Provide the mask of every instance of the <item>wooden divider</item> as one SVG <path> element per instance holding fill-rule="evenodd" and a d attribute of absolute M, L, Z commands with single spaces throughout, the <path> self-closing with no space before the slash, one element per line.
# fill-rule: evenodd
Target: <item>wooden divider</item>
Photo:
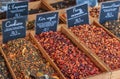
<path fill-rule="evenodd" d="M 111 79 L 111 74 L 113 73 L 110 72 L 106 72 L 108 73 L 104 73 L 94 76 L 92 76 L 85 79 Z"/>

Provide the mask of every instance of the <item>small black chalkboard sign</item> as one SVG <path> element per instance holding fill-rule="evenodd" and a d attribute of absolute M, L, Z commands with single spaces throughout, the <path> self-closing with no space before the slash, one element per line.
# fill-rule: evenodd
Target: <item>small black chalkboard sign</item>
<path fill-rule="evenodd" d="M 18 38 L 22 38 L 26 36 L 26 25 L 25 16 L 24 18 L 22 17 L 23 18 L 10 19 L 2 22 L 2 29 L 3 39 L 3 43 L 5 43 L 11 40 L 17 39 Z"/>
<path fill-rule="evenodd" d="M 36 30 L 35 33 L 38 34 L 42 33 L 43 32 L 52 31 L 56 31 L 57 30 L 57 26 L 59 21 L 57 20 L 59 19 L 58 16 L 58 12 L 50 12 L 52 13 L 48 13 L 37 15 L 35 25 L 36 25 L 35 30 Z"/>
<path fill-rule="evenodd" d="M 8 9 L 6 13 L 8 19 L 11 18 L 18 18 L 23 16 L 27 16 L 28 14 L 28 2 L 26 1 L 24 2 L 20 2 L 10 3 L 7 5 L 7 9 Z"/>
<path fill-rule="evenodd" d="M 104 2 L 101 4 L 101 8 L 100 13 L 99 22 L 102 24 L 106 22 L 106 21 L 113 20 L 117 20 L 118 18 L 119 11 L 120 1 L 112 1 L 108 2 Z"/>
<path fill-rule="evenodd" d="M 68 27 L 77 26 L 83 24 L 89 24 L 89 20 L 88 11 L 88 4 L 86 3 L 87 4 L 78 5 L 68 9 L 66 12 L 67 12 L 67 19 Z"/>

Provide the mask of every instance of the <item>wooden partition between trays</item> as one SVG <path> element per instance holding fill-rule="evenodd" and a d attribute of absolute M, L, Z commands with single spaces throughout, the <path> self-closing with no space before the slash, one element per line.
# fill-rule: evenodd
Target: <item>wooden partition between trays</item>
<path fill-rule="evenodd" d="M 58 30 L 58 31 L 63 33 L 63 34 L 67 36 L 67 38 L 71 40 L 73 44 L 74 44 L 87 55 L 98 68 L 100 68 L 100 69 L 103 73 L 100 74 L 106 73 L 104 74 L 106 75 L 101 75 L 101 77 L 96 77 L 97 75 L 90 76 L 90 77 L 94 77 L 94 79 L 101 79 L 101 78 L 105 79 L 109 79 L 111 71 L 110 73 L 110 71 L 109 67 L 106 66 L 98 57 L 91 53 L 92 52 L 85 47 L 86 46 L 80 45 L 82 44 L 78 41 L 80 40 L 78 39 L 74 36 L 71 34 L 72 33 L 68 31 L 67 28 L 64 27 L 67 25 L 61 24 L 63 25 L 59 25 Z M 43 53 L 47 56 L 49 56 L 45 49 L 43 48 L 41 44 L 39 44 L 36 38 L 34 38 L 34 34 L 35 33 L 31 32 L 31 35 L 34 39 L 38 44 L 39 49 L 42 51 L 43 51 Z M 52 60 L 50 57 L 49 58 Z"/>
<path fill-rule="evenodd" d="M 38 44 L 34 37 L 29 33 L 28 33 L 27 37 L 32 39 L 32 40 L 37 46 L 40 51 L 41 55 L 42 53 L 43 58 L 47 59 L 45 60 L 48 61 L 53 68 L 57 73 L 60 78 L 61 79 L 66 79 L 63 74 L 62 74 L 60 70 L 56 65 L 50 58 L 47 54 L 43 53 L 46 51 L 42 50 L 41 49 L 41 48 Z M 0 46 L 0 50 L 6 62 L 11 74 L 13 78 L 13 79 L 17 79 L 15 74 L 6 56 L 4 52 Z M 19 50 L 19 49 L 18 48 L 18 50 Z"/>

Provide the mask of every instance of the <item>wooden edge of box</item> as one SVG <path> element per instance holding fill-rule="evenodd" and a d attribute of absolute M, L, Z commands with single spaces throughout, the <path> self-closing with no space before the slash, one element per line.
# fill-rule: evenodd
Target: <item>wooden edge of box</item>
<path fill-rule="evenodd" d="M 30 37 L 32 38 L 32 41 L 33 39 L 36 44 L 38 48 L 41 52 L 43 56 L 47 59 L 55 70 L 56 70 L 60 77 L 60 79 L 66 79 L 60 70 L 52 60 L 49 56 L 45 50 L 42 46 L 42 45 L 38 43 L 36 38 L 35 38 L 33 34 L 30 33 Z"/>
<path fill-rule="evenodd" d="M 96 21 L 94 19 L 93 24 L 94 24 L 102 28 L 110 35 L 120 41 L 120 38 L 119 38 L 107 29 L 102 25 Z"/>
<path fill-rule="evenodd" d="M 104 72 L 100 74 L 99 75 L 87 77 L 86 79 L 111 79 L 111 77 L 112 73 L 110 72 Z M 116 79 L 115 77 L 114 79 Z"/>
<path fill-rule="evenodd" d="M 120 79 L 120 70 L 114 70 L 116 71 L 112 71 L 111 78 L 112 79 Z"/>
<path fill-rule="evenodd" d="M 1 55 L 2 54 L 5 60 L 7 66 L 10 72 L 13 79 L 17 79 L 10 65 L 10 64 L 7 59 L 6 54 L 5 56 L 4 52 L 0 46 Z"/>
<path fill-rule="evenodd" d="M 109 72 L 110 70 L 110 69 L 104 62 L 100 60 L 98 56 L 96 54 L 92 53 L 92 51 L 86 47 L 86 46 L 82 44 L 78 38 L 71 32 L 70 31 L 70 30 L 63 26 L 62 28 L 62 32 L 67 36 L 68 36 L 69 40 L 70 38 L 72 42 L 76 45 L 77 45 L 77 47 L 81 50 L 93 61 L 96 66 L 100 68 L 103 72 Z"/>
<path fill-rule="evenodd" d="M 63 1 L 64 0 L 47 0 L 45 1 L 49 4 L 51 4 Z"/>

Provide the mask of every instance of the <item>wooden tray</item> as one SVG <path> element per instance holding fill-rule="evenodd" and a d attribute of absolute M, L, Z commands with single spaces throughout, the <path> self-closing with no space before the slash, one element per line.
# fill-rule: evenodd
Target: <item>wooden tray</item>
<path fill-rule="evenodd" d="M 78 41 L 80 40 L 78 39 L 70 33 L 67 29 L 63 23 L 62 25 L 57 26 L 60 28 L 56 29 L 61 32 L 67 36 L 69 40 L 70 39 L 73 43 L 73 44 L 78 45 L 76 46 L 86 54 L 84 55 L 87 55 L 97 67 L 101 69 L 101 71 L 106 72 L 110 72 L 110 70 L 98 57 L 91 53 L 92 52 L 85 47 L 86 46 L 80 45 L 82 44 Z M 39 42 L 38 44 L 40 48 L 42 52 L 43 50 L 44 52 L 43 53 L 48 56 L 49 56 L 47 52 L 46 51 Z M 108 76 L 109 78 L 110 74 L 106 74 L 106 78 L 103 79 L 109 79 Z M 33 32 L 31 36 L 35 37 L 34 36 L 34 34 Z M 90 76 L 93 77 L 97 75 L 92 75 L 94 76 Z M 37 41 L 36 37 L 35 40 Z M 93 79 L 97 78 L 98 77 L 96 77 Z M 102 79 L 100 78 L 98 78 L 98 79 Z M 100 76 L 103 77 L 105 76 Z M 49 57 L 49 58 L 50 58 L 51 57 Z M 51 58 L 51 60 L 52 60 L 52 59 Z"/>
<path fill-rule="evenodd" d="M 36 44 L 38 48 L 41 52 L 42 56 L 46 59 L 46 62 L 47 60 L 57 73 L 60 78 L 61 79 L 65 79 L 65 77 L 64 76 L 56 65 L 49 57 L 49 56 L 45 54 L 43 50 L 41 50 L 41 48 L 38 44 L 34 37 L 30 35 L 32 34 L 28 33 L 27 37 L 31 38 L 32 40 L 32 42 L 33 40 L 35 44 Z M 6 61 L 12 76 L 13 76 L 13 79 L 17 79 L 15 74 L 14 71 L 13 71 L 11 66 L 4 52 L 0 46 L 0 50 L 5 60 Z"/>
<path fill-rule="evenodd" d="M 102 78 L 102 77 L 106 77 L 106 74 L 108 74 L 110 79 L 111 78 L 111 79 L 120 79 L 120 76 L 118 74 L 120 74 L 120 68 L 115 70 L 112 70 L 107 66 L 109 70 L 109 73 L 104 73 L 95 77 L 90 77 L 90 79 L 99 79 L 100 78 L 101 79 L 102 78 L 102 79 L 106 79 L 106 78 Z M 120 41 L 120 39 L 96 21 L 94 20 L 93 23 L 95 25 L 104 29 L 108 34 Z M 74 37 L 75 35 L 76 39 L 78 39 L 79 43 L 83 44 L 80 41 L 78 38 L 74 33 L 71 33 L 71 35 Z M 68 31 L 71 32 L 69 29 L 66 28 L 66 27 L 61 27 Z M 95 57 L 99 58 L 95 53 L 91 53 L 95 55 Z M 89 48 L 86 49 L 91 50 Z M 85 45 L 83 45 L 84 47 Z M 103 62 L 103 61 L 101 60 Z M 103 76 L 101 77 L 101 76 Z M 89 79 L 89 78 L 88 79 Z"/>

